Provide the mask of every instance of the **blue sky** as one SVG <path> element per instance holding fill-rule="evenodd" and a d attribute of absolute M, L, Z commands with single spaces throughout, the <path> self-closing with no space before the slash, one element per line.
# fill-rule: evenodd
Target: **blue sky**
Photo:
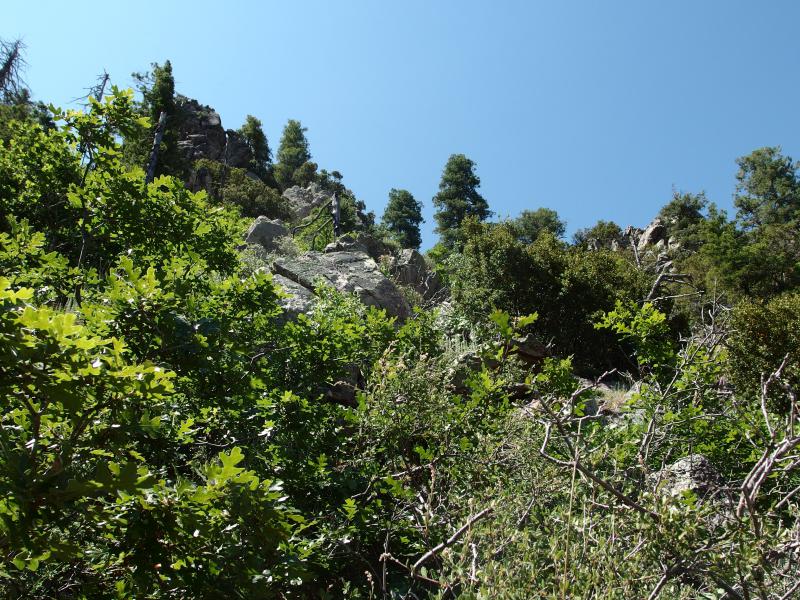
<path fill-rule="evenodd" d="M 374 0 L 251 2 L 69 2 L 10 2 L 3 8 L 2 39 L 22 37 L 28 47 L 26 80 L 37 98 L 65 106 L 106 69 L 118 85 L 131 86 L 131 72 L 146 70 L 151 62 L 171 59 L 179 91 L 216 108 L 227 128 L 238 128 L 248 112 L 261 119 L 273 149 L 288 118 L 297 118 L 307 127 L 312 154 L 322 168 L 343 172 L 344 182 L 380 216 L 390 187 L 406 188 L 425 204 L 424 248 L 435 242 L 432 200 L 448 155 L 461 152 L 475 160 L 483 194 L 497 216 L 509 216 L 542 206 L 553 208 L 568 222 L 568 234 L 603 219 L 642 226 L 649 221 L 675 190 L 705 192 L 725 209 L 732 205 L 737 157 L 764 145 L 781 145 L 785 153 L 800 159 L 800 3 L 793 0 L 745 1 L 529 1 L 415 0 L 391 3 Z"/>

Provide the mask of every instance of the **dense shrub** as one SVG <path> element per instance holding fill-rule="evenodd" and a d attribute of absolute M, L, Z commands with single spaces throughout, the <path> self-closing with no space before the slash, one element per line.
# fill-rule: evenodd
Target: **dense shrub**
<path fill-rule="evenodd" d="M 794 292 L 779 296 L 767 302 L 745 301 L 734 309 L 732 321 L 733 332 L 729 344 L 729 371 L 731 379 L 740 391 L 756 396 L 760 393 L 763 380 L 767 378 L 783 364 L 783 375 L 790 388 L 796 390 L 800 387 L 800 293 Z M 779 388 L 773 388 L 774 401 L 785 411 L 787 407 L 787 391 Z"/>
<path fill-rule="evenodd" d="M 287 220 L 290 216 L 290 210 L 287 203 L 278 190 L 268 185 L 263 181 L 250 175 L 243 169 L 228 167 L 218 162 L 204 159 L 195 162 L 193 168 L 194 178 L 200 181 L 208 181 L 209 185 L 208 191 L 214 201 L 238 208 L 242 216 L 254 218 L 260 216 L 265 216 L 269 218 Z"/>
<path fill-rule="evenodd" d="M 466 241 L 462 255 L 454 259 L 455 265 L 449 277 L 455 301 L 474 323 L 484 319 L 489 307 L 497 308 L 517 316 L 536 312 L 540 316 L 533 329 L 543 341 L 552 341 L 557 352 L 563 355 L 575 355 L 582 366 L 604 367 L 620 363 L 622 356 L 608 353 L 608 348 L 616 346 L 613 339 L 593 326 L 594 319 L 603 311 L 612 310 L 618 300 L 637 301 L 646 295 L 646 278 L 623 257 L 610 251 L 589 251 L 576 247 L 569 247 L 545 232 L 532 244 L 523 244 L 516 239 L 515 232 L 505 225 L 481 225 L 476 223 L 466 227 Z"/>

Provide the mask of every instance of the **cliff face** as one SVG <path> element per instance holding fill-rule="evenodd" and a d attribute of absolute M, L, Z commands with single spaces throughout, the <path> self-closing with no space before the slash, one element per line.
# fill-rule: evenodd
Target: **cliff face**
<path fill-rule="evenodd" d="M 212 108 L 201 104 L 197 101 L 183 96 L 179 96 L 175 99 L 181 114 L 180 121 L 179 140 L 178 144 L 186 160 L 190 162 L 204 158 L 220 162 L 229 167 L 247 169 L 253 157 L 250 148 L 240 134 L 233 130 L 223 128 L 220 115 Z"/>

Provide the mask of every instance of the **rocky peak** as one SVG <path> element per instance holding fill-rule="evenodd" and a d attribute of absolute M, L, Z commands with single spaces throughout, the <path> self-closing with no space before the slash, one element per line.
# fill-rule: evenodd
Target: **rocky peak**
<path fill-rule="evenodd" d="M 252 159 L 252 154 L 249 147 L 239 133 L 233 130 L 225 130 L 222 125 L 221 117 L 212 107 L 200 104 L 197 100 L 178 95 L 176 101 L 180 116 L 179 140 L 178 145 L 187 161 L 195 161 L 203 158 L 220 162 L 230 167 L 247 169 Z"/>

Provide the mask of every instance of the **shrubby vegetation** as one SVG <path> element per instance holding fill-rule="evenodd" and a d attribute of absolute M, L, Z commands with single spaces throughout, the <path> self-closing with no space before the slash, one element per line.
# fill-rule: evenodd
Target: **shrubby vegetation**
<path fill-rule="evenodd" d="M 797 166 L 774 149 L 762 149 L 740 160 L 738 214 L 732 222 L 701 195 L 677 194 L 660 214 L 671 238 L 672 272 L 658 256 L 635 254 L 617 224 L 602 222 L 565 244 L 563 223 L 552 210 L 529 211 L 516 220 L 490 224 L 473 162 L 460 154 L 450 158 L 435 202 L 443 242 L 430 255 L 450 287 L 452 300 L 438 309 L 418 309 L 403 323 L 350 297 L 320 286 L 314 311 L 288 321 L 279 306 L 283 293 L 248 255 L 237 252 L 245 216 L 284 216 L 285 205 L 270 176 L 283 187 L 310 182 L 341 196 L 346 229 L 370 229 L 371 221 L 338 172 L 316 171 L 298 121 L 285 134 L 273 165 L 257 119 L 248 119 L 242 132 L 253 152 L 252 176 L 209 160 L 189 166 L 196 173 L 205 168 L 210 189 L 192 193 L 181 179 L 165 173 L 146 184 L 137 144 L 151 136 L 157 94 L 137 102 L 132 93 L 110 87 L 83 112 L 53 110 L 46 118 L 25 93 L 4 96 L 0 162 L 0 587 L 11 598 L 453 598 L 790 598 L 800 587 L 798 354 L 800 318 L 796 273 Z M 678 486 L 668 467 L 679 461 L 706 469 L 703 482 Z M 408 242 L 417 213 L 400 211 L 393 234 Z M 417 200 L 398 192 L 398 203 L 413 210 Z M 543 355 L 524 353 L 538 341 Z M 167 64 L 157 72 L 168 82 Z"/>

